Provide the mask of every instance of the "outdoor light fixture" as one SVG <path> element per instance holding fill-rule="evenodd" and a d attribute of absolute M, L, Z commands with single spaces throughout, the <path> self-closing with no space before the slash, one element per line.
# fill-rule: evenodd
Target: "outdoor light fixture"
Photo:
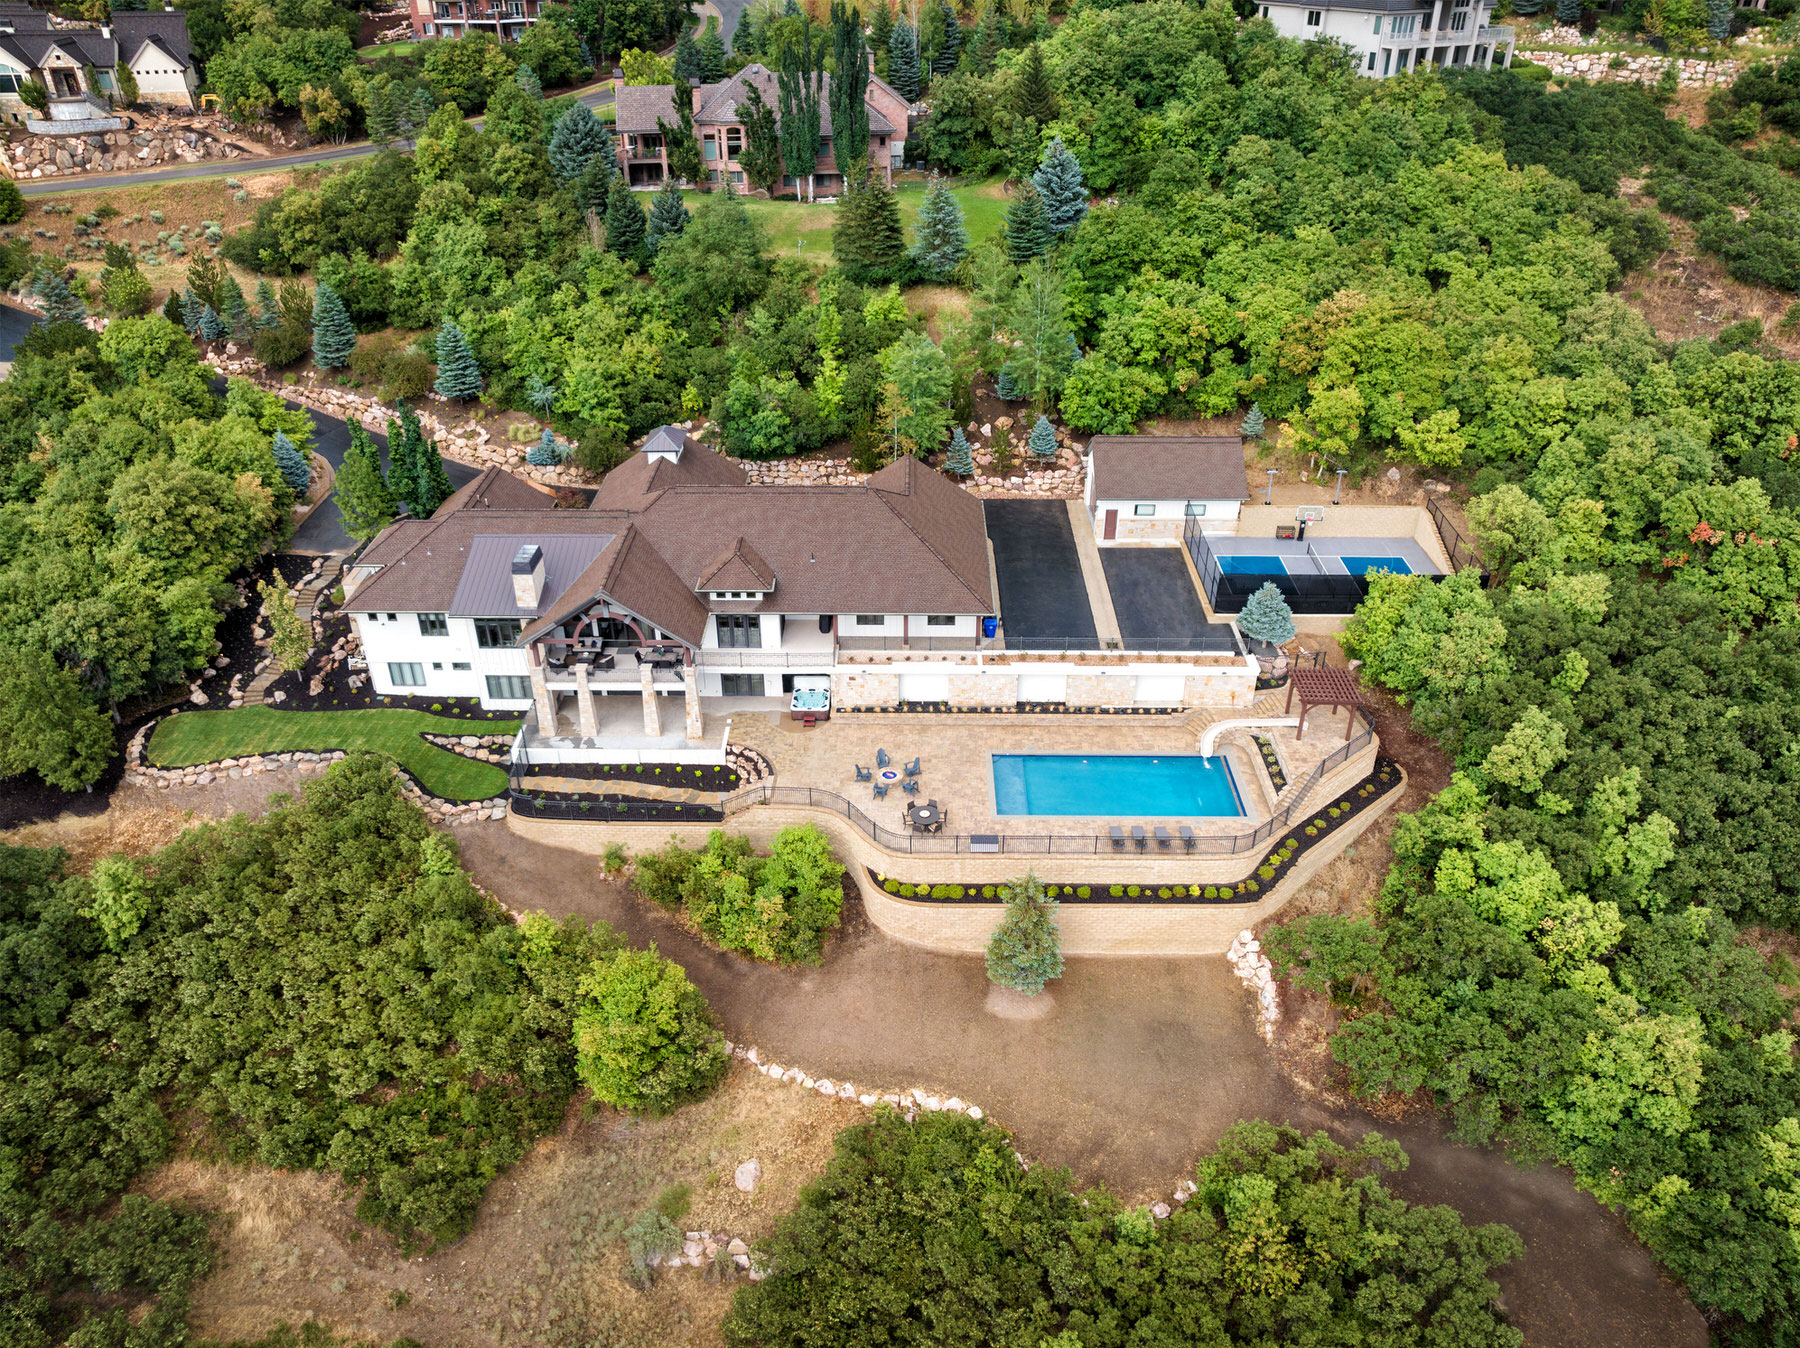
<path fill-rule="evenodd" d="M 1270 469 L 1265 471 L 1267 472 L 1269 481 L 1265 498 L 1265 505 L 1272 505 L 1272 491 L 1274 482 L 1279 470 L 1274 469 Z"/>

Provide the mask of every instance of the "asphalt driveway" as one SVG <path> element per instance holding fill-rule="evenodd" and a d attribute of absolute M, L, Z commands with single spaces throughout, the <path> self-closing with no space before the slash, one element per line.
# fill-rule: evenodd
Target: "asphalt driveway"
<path fill-rule="evenodd" d="M 993 547 L 1003 628 L 1009 646 L 1025 646 L 1037 641 L 1076 643 L 1077 648 L 1098 649 L 1097 632 L 1084 581 L 1067 505 L 1063 500 L 990 500 L 984 503 L 987 532 Z"/>
<path fill-rule="evenodd" d="M 298 528 L 288 546 L 289 551 L 308 553 L 327 553 L 351 548 L 355 544 L 346 531 L 335 497 L 323 501 Z M 313 447 L 336 469 L 341 467 L 350 442 L 347 422 L 307 408 L 314 427 Z M 452 487 L 460 487 L 478 475 L 479 469 L 445 458 L 444 467 Z M 385 468 L 389 465 L 385 434 L 371 433 Z M 289 401 L 289 407 L 300 407 L 297 403 Z"/>
<path fill-rule="evenodd" d="M 1232 641 L 1231 624 L 1208 622 L 1190 572 L 1179 548 L 1166 547 L 1100 548 L 1101 562 L 1122 636 L 1128 649 L 1143 649 L 1146 641 L 1162 643 L 1183 642 L 1201 650 Z"/>

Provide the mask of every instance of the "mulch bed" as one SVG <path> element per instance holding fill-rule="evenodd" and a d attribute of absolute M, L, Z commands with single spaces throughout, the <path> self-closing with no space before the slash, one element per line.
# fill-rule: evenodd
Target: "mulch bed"
<path fill-rule="evenodd" d="M 1252 738 L 1258 747 L 1268 777 L 1277 796 L 1288 784 L 1287 776 L 1271 740 L 1267 736 L 1253 735 Z"/>
<path fill-rule="evenodd" d="M 1394 760 L 1378 756 L 1372 773 L 1337 797 L 1316 801 L 1314 814 L 1297 819 L 1285 834 L 1274 835 L 1262 845 L 1266 850 L 1241 881 L 1207 885 L 1137 884 L 1112 880 L 1056 882 L 1053 896 L 1060 903 L 1097 904 L 1167 903 L 1212 906 L 1255 903 L 1309 850 L 1402 783 Z M 913 884 L 867 870 L 873 888 L 912 901 L 950 904 L 997 903 L 998 897 L 983 894 L 994 885 Z M 1128 841 L 1123 857 L 1164 858 L 1184 856 L 1178 837 L 1171 852 L 1160 851 L 1152 841 L 1147 851 L 1139 853 Z"/>
<path fill-rule="evenodd" d="M 734 790 L 741 782 L 735 769 L 712 765 L 571 763 L 567 764 L 530 764 L 516 774 L 522 778 L 551 777 L 601 781 L 637 781 L 718 793 Z"/>
<path fill-rule="evenodd" d="M 643 799 L 619 793 L 515 792 L 511 792 L 511 807 L 518 814 L 528 817 L 600 823 L 637 822 L 709 823 L 723 821 L 723 811 L 713 806 Z"/>
<path fill-rule="evenodd" d="M 328 613 L 324 618 L 324 634 L 300 670 L 284 673 L 271 684 L 267 694 L 271 704 L 283 710 L 318 711 L 369 708 L 395 708 L 420 710 L 451 719 L 473 721 L 518 720 L 519 712 L 482 708 L 477 698 L 451 698 L 424 696 L 383 696 L 374 694 L 367 678 L 359 689 L 350 687 L 351 675 L 368 672 L 351 670 L 346 663 L 340 663 L 324 674 L 321 690 L 317 695 L 308 692 L 313 678 L 319 675 L 323 661 L 337 640 L 351 631 L 351 620 L 347 615 Z M 278 704 L 271 700 L 276 691 L 286 694 Z"/>

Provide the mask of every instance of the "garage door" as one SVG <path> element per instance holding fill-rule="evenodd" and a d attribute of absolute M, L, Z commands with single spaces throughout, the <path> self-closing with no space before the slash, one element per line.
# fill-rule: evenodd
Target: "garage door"
<path fill-rule="evenodd" d="M 1182 675 L 1140 675 L 1135 679 L 1134 701 L 1138 703 L 1166 705 L 1179 705 L 1183 702 L 1185 679 Z"/>
<path fill-rule="evenodd" d="M 950 678 L 948 674 L 901 673 L 899 680 L 899 693 L 901 701 L 928 702 L 947 702 L 949 698 Z"/>
<path fill-rule="evenodd" d="M 1018 699 L 1023 702 L 1054 703 L 1067 701 L 1067 676 L 1060 674 L 1027 674 L 1021 673 L 1018 683 Z"/>

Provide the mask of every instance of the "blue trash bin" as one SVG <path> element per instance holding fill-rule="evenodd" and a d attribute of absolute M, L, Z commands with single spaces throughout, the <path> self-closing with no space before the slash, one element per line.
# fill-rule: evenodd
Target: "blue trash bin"
<path fill-rule="evenodd" d="M 998 617 L 983 617 L 982 622 L 982 630 L 984 638 L 991 639 L 997 636 Z"/>

